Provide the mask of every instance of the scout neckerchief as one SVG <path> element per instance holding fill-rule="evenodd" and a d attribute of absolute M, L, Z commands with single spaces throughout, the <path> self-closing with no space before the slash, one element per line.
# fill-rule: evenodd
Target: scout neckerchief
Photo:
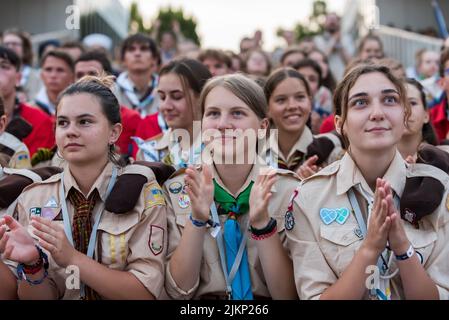
<path fill-rule="evenodd" d="M 398 270 L 388 276 L 386 274 L 391 264 L 391 259 L 393 256 L 390 250 L 386 248 L 380 255 L 377 262 L 377 265 L 380 275 L 379 283 L 377 288 L 373 288 L 370 292 L 370 297 L 376 297 L 380 300 L 391 300 L 391 295 L 390 282 L 389 280 L 397 274 Z M 367 230 L 367 225 L 364 219 L 353 188 L 348 190 L 348 196 L 352 207 L 363 238 L 366 238 Z M 367 221 L 369 221 L 373 205 L 373 200 L 371 196 L 365 192 L 359 183 L 356 187 L 362 196 L 364 197 L 368 204 L 368 212 Z M 396 208 L 399 208 L 399 198 L 395 192 L 394 200 Z"/>
<path fill-rule="evenodd" d="M 138 147 L 142 152 L 145 160 L 147 161 L 154 162 L 161 162 L 161 161 L 165 154 L 160 150 L 157 150 L 156 147 L 158 140 L 152 140 L 146 141 L 138 137 L 134 136 L 130 138 L 133 139 L 136 143 Z"/>
<path fill-rule="evenodd" d="M 136 93 L 135 88 L 128 76 L 128 72 L 122 72 L 118 77 L 116 81 L 119 87 L 128 98 L 132 104 L 134 109 L 137 109 L 142 116 L 146 116 L 146 107 L 152 104 L 154 100 L 154 96 L 153 94 L 154 88 L 156 88 L 158 84 L 158 78 L 154 73 L 145 94 L 142 98 L 138 97 Z"/>
<path fill-rule="evenodd" d="M 298 169 L 299 165 L 303 163 L 305 159 L 305 154 L 299 150 L 295 150 L 295 151 L 292 156 L 290 161 L 287 162 L 282 159 L 278 156 L 278 168 L 292 171 L 296 171 Z"/>
<path fill-rule="evenodd" d="M 214 180 L 214 202 L 211 207 L 212 215 L 215 222 L 219 223 L 215 202 L 219 204 L 219 213 L 229 215 L 224 225 L 224 235 L 219 231 L 217 237 L 217 241 L 228 294 L 230 293 L 233 300 L 251 300 L 253 299 L 246 247 L 247 233 L 248 226 L 246 226 L 244 235 L 242 235 L 239 224 L 236 217 L 247 213 L 249 209 L 249 197 L 253 184 L 253 180 L 249 185 L 236 199 L 225 190 Z M 224 261 L 226 255 L 226 264 Z"/>
<path fill-rule="evenodd" d="M 61 173 L 59 195 L 61 203 L 63 217 L 64 229 L 67 237 L 71 245 L 74 246 L 74 242 L 72 234 L 72 227 L 70 223 L 70 218 L 68 213 L 67 204 L 65 197 L 64 182 L 64 172 Z M 96 243 L 97 232 L 105 204 L 102 202 L 98 210 L 98 215 L 94 223 L 89 239 L 87 251 L 87 256 L 93 259 L 93 256 Z M 111 191 L 115 183 L 117 176 L 117 168 L 114 166 L 112 169 L 112 174 L 107 187 L 104 199 L 106 199 Z M 85 295 L 85 288 L 84 284 L 81 284 L 80 296 L 84 299 Z"/>

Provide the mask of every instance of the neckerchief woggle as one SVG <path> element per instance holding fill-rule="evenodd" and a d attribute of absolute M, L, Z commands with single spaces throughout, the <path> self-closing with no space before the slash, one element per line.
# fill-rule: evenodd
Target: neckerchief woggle
<path fill-rule="evenodd" d="M 64 172 L 62 172 L 60 180 L 61 182 L 59 192 L 62 210 L 64 227 L 65 232 L 68 239 L 71 245 L 73 246 L 73 242 L 72 227 L 70 222 L 65 195 L 64 184 Z M 94 223 L 90 237 L 88 246 L 87 255 L 89 258 L 93 258 L 94 251 L 96 243 L 97 232 L 99 224 L 103 211 L 105 203 L 103 201 L 99 207 L 97 218 Z M 106 200 L 112 189 L 115 183 L 117 176 L 117 168 L 114 166 L 112 169 L 112 174 L 108 184 L 104 199 Z M 85 288 L 83 283 L 81 283 L 80 294 L 82 298 L 85 296 Z"/>

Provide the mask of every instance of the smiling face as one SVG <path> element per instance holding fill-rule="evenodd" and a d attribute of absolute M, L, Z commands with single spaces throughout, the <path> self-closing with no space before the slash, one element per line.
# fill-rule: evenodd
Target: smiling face
<path fill-rule="evenodd" d="M 404 120 L 404 106 L 401 104 L 398 90 L 392 82 L 383 74 L 378 71 L 360 75 L 349 91 L 346 120 L 343 125 L 343 132 L 349 140 L 351 149 L 360 152 L 384 151 L 395 147 L 399 141 L 405 129 Z M 342 118 L 336 115 L 336 127 L 341 133 L 342 125 Z"/>
<path fill-rule="evenodd" d="M 248 146 L 247 139 L 240 139 L 241 135 L 240 130 L 257 135 L 258 129 L 266 129 L 268 124 L 267 119 L 259 119 L 252 109 L 229 90 L 221 86 L 217 86 L 210 91 L 207 96 L 204 103 L 204 113 L 202 123 L 203 132 L 211 129 L 220 132 L 221 136 L 215 136 L 212 142 L 214 152 L 222 152 L 222 154 L 231 154 L 236 155 L 242 152 L 247 160 Z"/>
<path fill-rule="evenodd" d="M 363 60 L 372 59 L 370 58 L 375 58 L 379 59 L 382 58 L 383 54 L 381 45 L 377 40 L 373 39 L 367 39 L 364 44 L 360 53 L 360 58 Z"/>
<path fill-rule="evenodd" d="M 188 102 L 188 95 L 190 95 L 190 101 L 196 105 L 198 99 L 191 89 L 186 93 L 183 88 L 180 77 L 174 73 L 168 73 L 161 76 L 158 87 L 158 93 L 161 101 L 160 110 L 168 126 L 173 129 L 187 129 L 192 126 L 193 116 L 192 108 Z"/>
<path fill-rule="evenodd" d="M 307 93 L 304 83 L 300 79 L 289 77 L 280 82 L 275 89 L 269 99 L 269 115 L 278 129 L 285 132 L 294 133 L 302 132 L 310 115 L 311 109 L 311 100 Z"/>
<path fill-rule="evenodd" d="M 93 95 L 85 93 L 81 93 L 63 97 L 57 109 L 57 122 L 55 134 L 57 147 L 63 157 L 69 164 L 72 163 L 78 165 L 83 164 L 87 164 L 108 159 L 109 145 L 115 143 L 119 138 L 122 128 L 121 124 L 111 125 L 104 113 L 98 99 Z"/>

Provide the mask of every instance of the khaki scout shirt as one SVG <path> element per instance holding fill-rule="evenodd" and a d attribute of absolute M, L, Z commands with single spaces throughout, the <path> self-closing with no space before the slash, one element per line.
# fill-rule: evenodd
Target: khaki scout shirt
<path fill-rule="evenodd" d="M 374 196 L 351 157 L 346 153 L 341 160 L 334 163 L 303 182 L 299 187 L 299 194 L 295 200 L 299 207 L 299 213 L 295 216 L 296 222 L 295 227 L 291 231 L 287 231 L 288 244 L 294 264 L 295 281 L 298 294 L 301 299 L 319 299 L 321 294 L 338 280 L 351 261 L 362 243 L 362 239 L 358 237 L 356 231 L 359 227 L 351 206 L 347 193 L 349 189 L 360 183 L 364 191 Z M 436 283 L 441 299 L 449 299 L 449 248 L 447 244 L 449 240 L 449 213 L 447 207 L 449 176 L 438 168 L 424 164 L 415 164 L 408 167 L 398 151 L 384 177 L 390 183 L 394 193 L 401 197 L 405 186 L 406 177 L 426 176 L 438 179 L 445 187 L 444 197 L 439 207 L 430 215 L 423 217 L 419 222 L 419 230 L 406 221 L 402 221 L 408 238 L 416 251 L 423 257 L 423 266 L 432 280 Z M 320 212 L 321 208 L 336 209 L 347 208 L 351 212 L 346 221 L 340 225 L 335 221 L 327 225 L 320 219 Z M 404 299 L 404 292 L 399 273 L 390 280 L 391 299 Z M 360 193 L 356 192 L 357 199 L 366 220 L 368 204 Z M 387 273 L 391 274 L 397 269 L 394 257 Z M 368 291 L 364 298 L 368 298 Z"/>
<path fill-rule="evenodd" d="M 164 266 L 167 242 L 166 221 L 166 208 L 161 189 L 157 183 L 152 170 L 145 172 L 149 182 L 145 184 L 134 209 L 124 214 L 117 214 L 104 210 L 99 224 L 94 259 L 111 269 L 130 272 L 157 298 L 161 292 L 164 280 Z M 66 201 L 69 215 L 71 220 L 73 219 L 74 209 L 71 203 L 67 198 L 69 190 L 73 187 L 81 191 L 66 165 L 64 172 L 64 181 L 65 199 L 60 199 L 59 194 L 60 182 L 60 173 L 44 181 L 27 186 L 19 197 L 16 212 L 20 223 L 25 226 L 29 225 L 30 217 L 37 214 L 41 216 L 59 222 L 63 227 L 63 221 L 61 207 L 61 201 Z M 57 290 L 59 298 L 68 299 L 80 299 L 79 290 L 66 288 L 66 278 L 71 274 L 66 274 L 66 270 L 58 266 L 48 253 L 50 265 L 48 278 L 52 286 Z M 92 213 L 93 217 L 92 222 L 98 217 L 100 203 L 105 201 L 104 197 L 112 172 L 112 163 L 108 163 L 89 191 L 89 195 L 97 188 L 101 198 L 97 202 Z M 120 168 L 119 175 L 126 169 Z M 28 230 L 32 235 L 32 229 L 30 225 Z"/>
<path fill-rule="evenodd" d="M 152 148 L 154 154 L 157 155 L 158 161 L 162 162 L 168 165 L 174 166 L 175 168 L 179 168 L 179 163 L 175 163 L 176 161 L 173 156 L 173 147 L 171 150 L 170 148 L 173 142 L 171 140 L 174 133 L 171 128 L 168 131 L 161 135 L 146 140 L 146 147 Z M 190 159 L 191 148 L 198 149 L 197 152 L 201 150 L 201 139 L 202 137 L 200 133 L 195 139 L 193 145 L 189 146 L 188 150 L 182 150 L 180 156 L 184 162 L 189 163 L 193 162 L 197 159 Z M 145 155 L 142 149 L 139 148 L 139 150 L 136 155 L 136 160 L 141 161 L 156 161 Z M 194 152 L 194 158 L 196 155 Z"/>
<path fill-rule="evenodd" d="M 275 159 L 279 158 L 285 162 L 288 166 L 292 166 L 292 162 L 295 157 L 295 152 L 298 151 L 302 153 L 304 157 L 300 163 L 301 164 L 306 160 L 305 157 L 307 154 L 307 150 L 309 146 L 313 141 L 314 137 L 310 129 L 306 126 L 303 132 L 298 140 L 294 145 L 286 157 L 279 149 L 277 137 L 273 140 L 277 141 L 271 145 L 272 141 L 270 140 L 269 150 L 270 154 L 270 163 L 274 164 L 275 167 L 277 167 L 277 163 L 274 163 Z M 334 143 L 335 147 L 329 155 L 325 162 L 325 166 L 341 158 L 344 151 L 342 148 L 341 143 L 336 135 L 329 133 L 317 135 L 316 134 L 315 138 L 326 137 Z"/>
<path fill-rule="evenodd" d="M 0 152 L 7 154 L 10 158 L 8 165 L 8 167 L 16 169 L 30 168 L 31 164 L 29 151 L 25 144 L 18 139 L 10 133 L 5 132 L 0 135 Z"/>
<path fill-rule="evenodd" d="M 167 200 L 169 241 L 168 262 L 166 269 L 165 288 L 168 294 L 175 299 L 183 299 L 200 298 L 204 295 L 224 295 L 226 289 L 225 280 L 221 265 L 218 247 L 215 239 L 207 232 L 204 239 L 203 254 L 199 277 L 195 285 L 186 292 L 178 287 L 170 272 L 170 258 L 180 242 L 185 224 L 190 222 L 189 217 L 191 210 L 189 197 L 184 191 L 185 169 L 180 169 L 164 184 L 163 189 Z M 268 209 L 270 215 L 277 220 L 277 230 L 284 247 L 286 247 L 286 241 L 284 219 L 293 191 L 300 181 L 293 172 L 279 169 L 277 181 L 274 186 Z M 247 244 L 248 259 L 253 296 L 270 297 L 265 278 L 258 256 L 255 240 L 249 237 Z M 255 164 L 246 181 L 237 194 L 245 190 L 251 181 L 255 181 L 259 174 L 260 166 Z M 244 234 L 244 228 L 247 224 L 249 213 L 239 217 L 238 220 Z M 217 183 L 229 192 L 224 185 L 213 167 L 213 175 Z M 220 215 L 221 226 L 225 222 L 226 216 Z M 198 250 L 196 247 L 191 250 Z"/>

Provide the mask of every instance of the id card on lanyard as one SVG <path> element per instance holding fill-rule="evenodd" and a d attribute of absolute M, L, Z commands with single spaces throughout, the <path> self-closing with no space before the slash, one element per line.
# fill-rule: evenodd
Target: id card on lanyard
<path fill-rule="evenodd" d="M 60 181 L 61 179 L 59 194 L 61 203 L 63 219 L 65 233 L 72 247 L 74 244 L 72 232 L 72 228 L 66 202 L 64 186 L 64 173 L 62 171 Z M 87 255 L 89 258 L 93 258 L 97 237 L 97 232 L 98 228 L 104 208 L 104 202 L 102 202 L 99 207 L 98 214 L 93 226 L 89 241 Z M 110 193 L 115 183 L 117 176 L 117 168 L 114 166 L 112 169 L 112 174 L 107 187 L 106 193 L 104 199 L 106 199 Z M 81 283 L 80 294 L 83 299 L 85 295 L 85 287 L 83 283 Z"/>

